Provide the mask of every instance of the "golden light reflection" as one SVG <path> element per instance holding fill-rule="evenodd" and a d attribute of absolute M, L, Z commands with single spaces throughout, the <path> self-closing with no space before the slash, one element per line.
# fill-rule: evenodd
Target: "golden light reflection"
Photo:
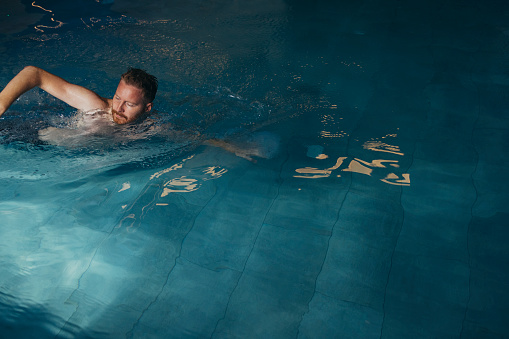
<path fill-rule="evenodd" d="M 192 192 L 198 190 L 201 186 L 203 182 L 221 177 L 224 174 L 228 172 L 228 170 L 224 168 L 217 166 L 208 166 L 193 178 L 188 176 L 182 176 L 173 178 L 163 184 L 163 191 L 160 196 L 162 198 L 167 196 L 171 193 L 187 193 Z M 177 167 L 181 168 L 182 166 Z"/>
<path fill-rule="evenodd" d="M 113 18 L 109 16 L 107 16 L 104 18 L 88 17 L 90 18 L 80 18 L 81 22 L 88 28 L 94 27 L 98 24 L 104 26 L 102 27 L 113 26 L 124 21 L 130 19 L 125 15 L 121 15 L 117 18 Z M 140 23 L 145 23 L 142 21 L 140 21 Z"/>
<path fill-rule="evenodd" d="M 358 63 L 354 62 L 351 62 L 341 61 L 341 65 L 342 64 L 348 67 L 356 67 L 362 70 L 363 70 L 363 66 Z"/>
<path fill-rule="evenodd" d="M 185 162 L 193 158 L 194 158 L 195 155 L 192 155 L 184 159 L 180 162 L 168 168 L 161 171 L 155 173 L 151 176 L 149 180 L 152 180 L 158 178 L 164 174 L 174 171 L 183 167 L 184 162 Z"/>
<path fill-rule="evenodd" d="M 373 176 L 375 170 L 389 168 L 384 164 L 386 164 L 392 167 L 399 167 L 398 160 L 387 160 L 379 159 L 369 162 L 356 158 L 349 161 L 348 165 L 339 171 L 346 172 L 352 172 L 370 176 Z M 339 157 L 335 165 L 329 168 L 321 169 L 310 167 L 299 168 L 295 170 L 298 174 L 293 176 L 296 178 L 302 178 L 313 179 L 330 177 L 333 171 L 338 170 L 343 164 L 348 157 Z M 385 175 L 385 177 L 380 181 L 393 185 L 406 186 L 410 186 L 410 176 L 408 173 L 404 173 L 400 176 L 392 172 Z M 341 175 L 337 173 L 337 177 L 341 177 Z"/>
<path fill-rule="evenodd" d="M 323 130 L 319 131 L 321 138 L 341 138 L 349 135 L 344 131 L 339 129 L 341 125 L 340 125 L 343 119 L 337 112 L 329 113 L 321 115 L 320 121 L 323 126 Z M 338 104 L 333 104 L 327 103 L 326 108 L 333 109 L 338 109 Z"/>
<path fill-rule="evenodd" d="M 210 178 L 205 178 L 203 179 L 204 181 L 218 178 L 220 177 L 228 171 L 224 168 L 223 168 L 216 166 L 211 166 L 213 167 L 208 167 L 205 171 L 204 169 L 204 173 L 210 175 Z"/>
<path fill-rule="evenodd" d="M 393 185 L 406 186 L 410 186 L 410 175 L 407 173 L 402 174 L 402 179 L 395 174 L 391 173 L 387 175 L 388 176 L 380 181 Z"/>
<path fill-rule="evenodd" d="M 405 153 L 401 152 L 399 146 L 392 145 L 378 141 L 368 141 L 363 144 L 363 148 L 368 150 L 382 152 L 390 153 L 399 155 L 403 156 L 404 154 Z"/>
<path fill-rule="evenodd" d="M 179 193 L 191 192 L 196 191 L 199 187 L 198 180 L 196 179 L 183 177 L 172 179 L 164 184 L 163 193 L 162 191 L 161 197 L 164 197 L 171 193 L 176 193 L 181 192 Z"/>
<path fill-rule="evenodd" d="M 400 150 L 399 146 L 389 144 L 388 142 L 384 142 L 377 139 L 372 139 L 368 141 L 367 141 L 363 144 L 363 148 L 369 150 L 373 151 L 389 153 L 403 156 L 405 154 Z M 399 135 L 396 133 L 390 133 L 380 138 L 383 139 L 391 138 L 395 138 Z M 399 128 L 396 129 L 399 130 Z"/>
<path fill-rule="evenodd" d="M 219 166 L 201 166 L 184 169 L 184 163 L 195 157 L 194 154 L 169 167 L 153 174 L 149 177 L 149 181 L 159 179 L 156 183 L 146 185 L 144 191 L 139 194 L 135 200 L 127 205 L 120 206 L 126 215 L 121 219 L 116 228 L 124 228 L 128 232 L 135 232 L 142 224 L 142 220 L 154 207 L 163 208 L 171 205 L 169 198 L 172 193 L 189 193 L 199 190 L 203 183 L 209 180 L 219 178 L 229 171 Z M 117 192 L 122 192 L 131 188 L 130 182 L 124 182 L 122 188 Z M 145 201 L 142 206 L 140 201 Z"/>
<path fill-rule="evenodd" d="M 349 168 L 343 169 L 343 171 L 360 173 L 363 174 L 370 176 L 373 170 L 371 168 L 364 166 L 358 161 L 354 159 L 354 160 L 351 161 L 348 167 Z"/>
<path fill-rule="evenodd" d="M 305 167 L 296 169 L 294 177 L 299 178 L 313 179 L 330 177 L 334 171 L 347 172 L 351 172 L 379 178 L 380 181 L 388 184 L 402 186 L 410 186 L 410 174 L 404 173 L 399 175 L 391 171 L 388 171 L 389 168 L 400 168 L 399 160 L 375 159 L 370 161 L 366 161 L 358 158 L 353 158 L 348 161 L 348 157 L 339 157 L 336 161 L 335 165 L 331 167 L 322 169 L 314 167 Z M 329 156 L 323 153 L 323 146 L 317 145 L 308 146 L 307 156 L 311 158 L 322 160 L 327 159 Z M 393 154 L 404 155 L 404 153 L 399 151 L 399 146 L 384 145 L 385 149 L 383 150 Z M 375 151 L 380 151 L 380 149 L 376 149 L 366 148 Z M 336 174 L 336 177 L 341 177 L 341 174 Z"/>
<path fill-rule="evenodd" d="M 322 138 L 340 138 L 348 136 L 348 134 L 347 133 L 343 131 L 337 132 L 322 131 L 321 130 L 320 135 Z"/>
<path fill-rule="evenodd" d="M 335 165 L 333 167 L 321 170 L 316 168 L 308 167 L 303 168 L 299 169 L 296 169 L 296 172 L 302 174 L 309 174 L 312 176 L 306 175 L 296 175 L 293 177 L 302 178 L 318 178 L 329 177 L 332 172 L 333 171 L 339 168 L 347 157 L 339 157 Z"/>
<path fill-rule="evenodd" d="M 37 31 L 44 32 L 43 28 L 48 29 L 55 29 L 60 27 L 64 25 L 64 23 L 60 21 L 55 19 L 53 16 L 54 16 L 53 11 L 42 7 L 43 6 L 37 5 L 35 1 L 33 1 L 31 5 L 44 11 L 51 13 L 52 17 L 50 19 L 51 21 L 56 23 L 56 25 L 54 26 L 38 25 L 34 27 Z"/>
<path fill-rule="evenodd" d="M 47 12 L 51 12 L 53 11 L 44 8 L 39 5 L 36 5 L 34 0 L 32 3 L 33 8 L 34 7 L 36 7 L 41 9 Z"/>
<path fill-rule="evenodd" d="M 196 170 L 191 170 L 191 176 L 187 170 L 185 175 L 176 176 L 165 181 L 163 185 L 163 190 L 160 196 L 162 198 L 167 196 L 171 193 L 186 193 L 196 191 L 201 187 L 202 183 L 209 180 L 216 179 L 228 172 L 228 170 L 219 166 L 207 166 L 196 173 Z M 161 171 L 157 172 L 150 176 L 150 180 L 156 179 L 164 175 L 168 175 L 169 173 L 183 168 L 184 163 L 194 158 L 195 155 L 191 155 L 170 167 Z M 164 206 L 164 204 L 160 204 L 157 206 Z"/>
<path fill-rule="evenodd" d="M 122 188 L 117 192 L 120 192 L 130 189 L 131 185 L 130 187 L 130 182 L 125 182 L 127 183 L 123 183 L 122 186 Z"/>

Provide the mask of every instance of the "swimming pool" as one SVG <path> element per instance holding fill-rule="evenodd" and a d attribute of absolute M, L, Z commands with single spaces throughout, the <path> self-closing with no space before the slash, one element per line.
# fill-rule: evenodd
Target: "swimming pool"
<path fill-rule="evenodd" d="M 2 7 L 0 27 L 0 88 L 26 65 L 36 65 L 108 97 L 112 95 L 121 73 L 129 66 L 143 68 L 159 77 L 160 85 L 153 115 L 141 124 L 114 128 L 108 135 L 80 134 L 75 121 L 79 114 L 38 90 L 25 94 L 0 120 L 0 338 L 180 338 L 185 337 L 292 338 L 297 337 L 336 338 L 500 338 L 509 336 L 509 276 L 507 171 L 509 138 L 507 61 L 509 33 L 507 3 L 433 2 L 414 4 L 377 2 L 231 1 L 140 2 L 124 0 L 37 1 L 17 1 Z M 146 131 L 168 123 L 188 134 L 227 139 L 246 147 L 257 146 L 265 156 L 250 161 L 219 148 L 201 144 L 201 138 L 164 137 Z M 39 131 L 49 127 L 76 131 L 73 140 L 55 144 L 40 140 Z"/>

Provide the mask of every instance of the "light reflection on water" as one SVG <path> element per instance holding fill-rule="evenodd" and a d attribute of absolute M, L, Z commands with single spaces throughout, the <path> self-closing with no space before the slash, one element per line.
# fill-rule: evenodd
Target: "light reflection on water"
<path fill-rule="evenodd" d="M 338 172 L 349 172 L 361 174 L 374 177 L 383 182 L 388 184 L 400 186 L 410 186 L 410 173 L 395 173 L 394 170 L 400 168 L 399 160 L 391 159 L 373 159 L 369 161 L 353 156 L 341 156 L 336 158 L 336 163 L 331 167 L 320 168 L 310 167 L 297 168 L 294 177 L 299 178 L 314 179 L 331 177 L 334 171 L 335 177 L 342 177 Z M 362 148 L 368 151 L 384 153 L 404 157 L 405 155 L 398 145 L 394 144 L 398 136 L 398 132 L 386 134 L 380 138 L 371 138 L 362 144 Z M 350 137 L 350 133 L 338 130 L 342 128 L 341 123 L 344 118 L 340 115 L 334 115 L 326 113 L 320 116 L 320 124 L 322 128 L 330 128 L 331 131 L 320 130 L 319 137 L 323 139 L 342 139 Z M 307 145 L 307 157 L 322 160 L 328 159 L 330 155 L 324 153 L 324 147 L 320 145 Z M 399 131 L 399 127 L 395 130 Z M 364 152 L 369 156 L 369 153 Z"/>
<path fill-rule="evenodd" d="M 202 165 L 194 167 L 185 168 L 185 164 L 190 160 L 196 158 L 196 153 L 186 157 L 169 167 L 161 169 L 149 176 L 146 186 L 142 193 L 133 201 L 126 205 L 120 206 L 127 215 L 121 219 L 116 228 L 120 228 L 125 227 L 128 232 L 136 231 L 141 225 L 146 214 L 155 207 L 163 207 L 168 206 L 168 196 L 175 193 L 182 194 L 194 192 L 200 189 L 204 182 L 220 178 L 228 172 L 228 169 L 219 165 Z M 131 187 L 130 183 L 123 183 L 121 188 L 118 193 L 128 191 Z M 140 209 L 139 200 L 150 196 L 147 203 L 142 205 Z"/>
<path fill-rule="evenodd" d="M 298 174 L 293 177 L 300 178 L 313 179 L 330 177 L 334 171 L 338 170 L 344 172 L 352 172 L 372 176 L 374 175 L 373 171 L 382 168 L 386 170 L 387 166 L 383 164 L 387 162 L 389 166 L 397 167 L 398 160 L 375 160 L 370 163 L 357 158 L 352 159 L 348 162 L 348 166 L 342 169 L 339 169 L 348 157 L 339 157 L 335 165 L 329 168 L 321 169 L 310 167 L 299 168 L 295 170 Z M 378 179 L 384 182 L 392 185 L 405 186 L 410 186 L 410 174 L 404 173 L 399 175 L 392 172 L 385 174 L 384 178 Z M 337 173 L 336 177 L 341 177 L 341 175 Z"/>
<path fill-rule="evenodd" d="M 379 180 L 388 184 L 400 186 L 410 186 L 410 174 L 406 173 L 397 174 L 389 170 L 400 167 L 398 160 L 393 160 L 375 159 L 370 161 L 366 161 L 358 158 L 338 157 L 335 164 L 332 167 L 319 169 L 320 168 L 310 167 L 299 168 L 295 170 L 298 174 L 293 176 L 299 178 L 314 179 L 330 177 L 335 171 L 346 172 L 351 172 L 375 177 L 379 177 Z M 383 143 L 370 141 L 363 144 L 364 149 L 372 151 L 384 152 L 401 156 L 404 156 L 398 146 L 390 145 Z M 324 147 L 317 145 L 308 146 L 307 156 L 313 158 L 320 160 L 325 160 L 329 158 L 329 155 L 322 153 Z M 341 174 L 336 174 L 336 177 L 341 177 Z"/>
<path fill-rule="evenodd" d="M 40 32 L 44 32 L 46 28 L 47 29 L 56 29 L 64 25 L 64 22 L 57 20 L 54 17 L 53 11 L 48 9 L 44 8 L 36 3 L 36 1 L 32 1 L 32 6 L 40 9 L 47 12 L 52 13 L 52 18 L 51 16 L 50 20 L 55 23 L 55 26 L 37 25 L 35 27 L 36 30 Z"/>

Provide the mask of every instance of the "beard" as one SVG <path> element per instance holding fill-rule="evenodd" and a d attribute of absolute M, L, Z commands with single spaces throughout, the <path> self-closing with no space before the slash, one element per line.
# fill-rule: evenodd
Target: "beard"
<path fill-rule="evenodd" d="M 120 124 L 124 124 L 128 122 L 128 118 L 124 114 L 112 109 L 111 111 L 112 113 L 112 118 L 115 123 Z"/>

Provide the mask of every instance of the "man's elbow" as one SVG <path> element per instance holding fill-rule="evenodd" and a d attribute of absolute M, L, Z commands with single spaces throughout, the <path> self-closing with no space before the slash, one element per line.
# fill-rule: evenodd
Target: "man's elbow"
<path fill-rule="evenodd" d="M 25 66 L 22 72 L 32 74 L 39 74 L 42 70 L 41 68 L 34 66 L 28 65 L 30 66 Z"/>
<path fill-rule="evenodd" d="M 25 66 L 23 70 L 25 72 L 39 72 L 37 71 L 42 70 L 38 67 L 34 66 L 31 65 L 27 65 L 29 66 Z"/>
<path fill-rule="evenodd" d="M 33 86 L 39 86 L 41 83 L 41 75 L 43 71 L 41 68 L 34 66 L 25 66 L 23 70 L 19 73 L 24 75 L 26 79 L 29 79 Z"/>

